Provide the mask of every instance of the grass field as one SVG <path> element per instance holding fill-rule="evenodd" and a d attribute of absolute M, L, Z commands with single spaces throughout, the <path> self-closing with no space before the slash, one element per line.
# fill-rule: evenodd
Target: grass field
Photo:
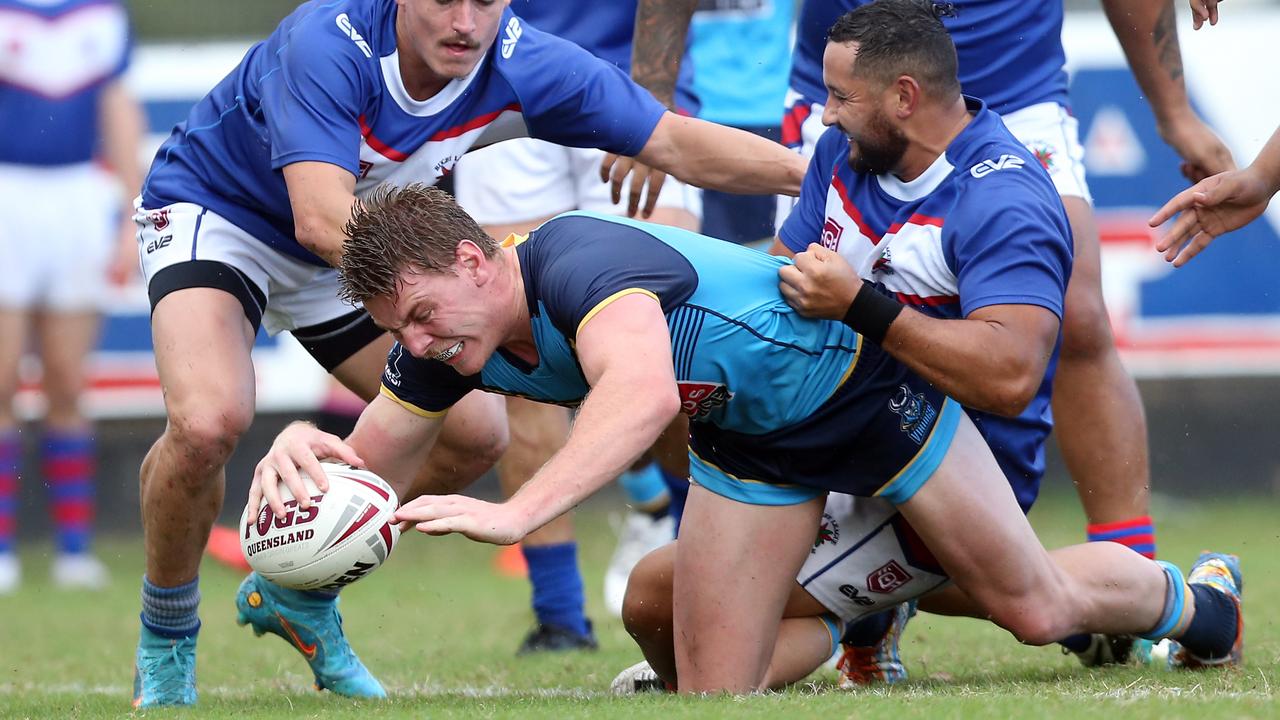
<path fill-rule="evenodd" d="M 1273 683 L 1280 684 L 1280 629 L 1274 603 L 1280 596 L 1280 504 L 1272 499 L 1238 499 L 1226 503 L 1162 502 L 1156 507 L 1161 555 L 1186 566 L 1203 546 L 1241 553 L 1246 580 L 1247 664 L 1243 669 L 1192 674 L 1133 668 L 1088 671 L 1053 648 L 1027 648 L 987 623 L 922 616 L 913 621 L 903 648 L 913 680 L 893 688 L 846 694 L 833 688 L 834 673 L 824 670 L 787 692 L 747 698 L 609 697 L 607 687 L 614 674 L 640 657 L 618 621 L 604 617 L 598 596 L 602 572 L 613 544 L 607 520 L 612 502 L 590 504 L 578 519 L 590 602 L 601 645 L 599 653 L 516 659 L 512 653 L 531 621 L 525 581 L 500 578 L 489 569 L 494 549 L 457 539 L 406 538 L 384 570 L 344 592 L 346 627 L 358 652 L 393 694 L 389 703 L 354 702 L 313 691 L 305 663 L 286 643 L 235 626 L 232 599 L 239 576 L 210 562 L 202 569 L 203 621 L 198 659 L 201 699 L 196 710 L 139 712 L 147 717 L 217 718 L 380 717 L 777 717 L 942 718 L 964 717 L 1271 718 L 1280 716 Z M 115 584 L 100 596 L 55 592 L 45 578 L 47 548 L 29 547 L 24 552 L 26 585 L 14 596 L 0 598 L 0 718 L 83 718 L 127 715 L 138 625 L 141 543 L 128 539 L 106 539 L 100 549 L 115 571 Z M 1076 541 L 1082 519 L 1072 498 L 1048 498 L 1032 517 L 1048 546 Z"/>

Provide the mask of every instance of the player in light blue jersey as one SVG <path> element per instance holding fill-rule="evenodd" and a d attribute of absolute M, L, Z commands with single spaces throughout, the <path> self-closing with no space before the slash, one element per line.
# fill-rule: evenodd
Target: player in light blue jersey
<path fill-rule="evenodd" d="M 86 384 L 87 360 L 96 343 L 109 281 L 124 282 L 138 262 L 130 202 L 140 183 L 138 147 L 143 125 L 142 112 L 123 80 L 132 45 L 126 8 L 116 0 L 0 0 L 0 57 L 0 241 L 0 265 L 5 275 L 0 287 L 0 596 L 18 589 L 21 569 L 15 545 L 19 478 L 41 479 L 46 487 L 57 552 L 50 569 L 56 586 L 100 589 L 107 581 L 107 569 L 91 552 L 95 504 L 95 432 L 80 408 Z M 20 385 L 22 360 L 28 348 L 39 358 L 45 408 L 40 416 L 39 469 L 20 473 L 24 437 L 14 403 Z"/>
<path fill-rule="evenodd" d="M 684 692 L 749 692 L 767 685 L 775 638 L 796 574 L 812 546 L 827 491 L 882 498 L 895 506 L 972 605 L 1028 643 L 1042 644 L 1081 630 L 1179 637 L 1189 646 L 1207 636 L 1235 638 L 1237 619 L 1231 588 L 1187 588 L 1181 572 L 1111 543 L 1089 543 L 1049 553 L 1039 544 L 986 445 L 960 406 L 842 322 L 805 319 L 787 305 L 775 283 L 787 261 L 678 229 L 601 215 L 569 212 L 502 246 L 495 242 L 443 192 L 415 185 L 375 192 L 354 211 L 342 272 L 344 291 L 396 337 L 380 391 L 346 442 L 304 423 L 286 427 L 256 469 L 248 509 L 284 513 L 278 485 L 300 492 L 299 468 L 312 472 L 323 455 L 363 463 L 403 491 L 430 449 L 451 406 L 477 387 L 580 407 L 579 416 L 564 447 L 510 501 L 494 504 L 463 496 L 423 496 L 401 507 L 396 516 L 427 534 L 461 533 L 475 540 L 509 545 L 576 505 L 634 461 L 680 411 L 690 416 L 692 483 L 680 539 L 675 544 L 674 676 L 664 678 Z M 1231 613 L 1212 607 L 1221 598 Z"/>
<path fill-rule="evenodd" d="M 324 368 L 367 400 L 373 398 L 390 337 L 338 296 L 335 264 L 342 257 L 343 229 L 355 201 L 382 180 L 436 182 L 471 148 L 527 135 L 634 155 L 687 181 L 736 190 L 798 192 L 805 163 L 750 135 L 669 113 L 615 67 L 522 22 L 502 0 L 317 0 L 300 5 L 196 106 L 158 151 L 139 200 L 140 251 L 151 300 L 157 365 L 165 392 L 168 424 L 142 464 L 141 497 L 147 559 L 134 698 L 138 706 L 194 703 L 199 558 L 222 501 L 224 464 L 252 419 L 255 393 L 250 350 L 257 329 L 290 331 Z M 304 654 L 319 686 L 344 695 L 379 698 L 386 693 L 346 644 L 334 598 L 295 594 L 250 575 L 236 598 L 240 622 L 285 638 Z M 459 405 L 412 493 L 455 490 L 490 466 L 507 441 L 498 398 L 477 393 Z"/>

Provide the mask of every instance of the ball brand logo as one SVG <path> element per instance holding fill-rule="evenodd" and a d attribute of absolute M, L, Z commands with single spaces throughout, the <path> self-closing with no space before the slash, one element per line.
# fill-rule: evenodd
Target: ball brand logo
<path fill-rule="evenodd" d="M 900 430 L 908 435 L 912 441 L 918 444 L 922 444 L 930 429 L 937 414 L 935 409 L 930 403 L 926 401 L 923 393 L 912 393 L 906 384 L 900 386 L 894 397 L 890 399 L 888 407 L 893 412 L 900 415 Z"/>
<path fill-rule="evenodd" d="M 678 386 L 681 402 L 681 410 L 695 420 L 702 419 L 715 409 L 732 399 L 733 395 L 723 384 L 719 383 L 691 381 L 679 381 Z"/>
<path fill-rule="evenodd" d="M 505 37 L 502 41 L 501 46 L 501 54 L 504 59 L 510 59 L 514 52 L 515 47 L 522 34 L 522 28 L 517 18 L 512 17 L 506 26 L 505 31 Z"/>
<path fill-rule="evenodd" d="M 255 523 L 245 525 L 245 539 L 249 539 L 251 530 L 256 528 L 258 536 L 265 536 L 274 523 L 275 529 L 285 529 L 292 526 L 306 524 L 314 520 L 319 515 L 319 506 L 324 496 L 320 494 L 311 497 L 311 507 L 304 509 L 297 509 L 298 504 L 297 500 L 290 500 L 285 502 L 286 513 L 284 517 L 280 518 L 275 517 L 270 508 L 265 505 L 261 510 Z"/>
<path fill-rule="evenodd" d="M 891 560 L 884 565 L 869 574 L 866 579 L 866 586 L 870 591 L 880 594 L 889 594 L 906 584 L 912 579 L 911 575 L 894 560 Z"/>
<path fill-rule="evenodd" d="M 827 217 L 824 224 L 821 234 L 821 243 L 824 248 L 834 251 L 838 249 L 841 236 L 844 228 L 831 217 Z"/>
<path fill-rule="evenodd" d="M 353 42 L 362 52 L 366 58 L 372 58 L 373 54 L 369 45 L 360 33 L 355 29 L 346 13 L 341 13 L 335 17 L 336 24 Z"/>

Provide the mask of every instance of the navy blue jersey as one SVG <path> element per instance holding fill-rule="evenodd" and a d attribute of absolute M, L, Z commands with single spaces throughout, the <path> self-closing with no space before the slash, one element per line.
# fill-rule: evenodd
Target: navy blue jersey
<path fill-rule="evenodd" d="M 126 69 L 131 42 L 126 11 L 117 0 L 50 0 L 43 2 L 0 0 L 0 163 L 45 166 L 90 162 L 99 140 L 99 109 L 101 94 L 108 83 L 120 77 Z"/>
<path fill-rule="evenodd" d="M 941 18 L 956 47 L 959 65 L 958 72 L 963 92 L 982 99 L 995 111 L 1003 114 L 1042 102 L 1067 103 L 1067 76 L 1064 69 L 1065 55 L 1061 41 L 1063 0 L 954 0 L 958 16 Z M 839 16 L 862 5 L 868 4 L 869 0 L 804 0 L 798 20 L 790 86 L 812 103 L 824 104 L 827 96 L 822 76 L 822 61 L 828 31 Z"/>
<path fill-rule="evenodd" d="M 958 406 L 841 323 L 802 318 L 779 295 L 777 272 L 786 260 L 679 229 L 577 211 L 552 218 L 516 247 L 539 361 L 535 367 L 499 349 L 476 375 L 464 376 L 440 360 L 411 357 L 398 343 L 390 352 L 381 393 L 421 416 L 439 416 L 471 390 L 480 389 L 568 405 L 581 403 L 589 389 L 574 349 L 579 330 L 613 300 L 637 292 L 656 299 L 667 319 L 674 372 L 683 410 L 691 419 L 691 470 L 694 480 L 717 492 L 748 502 L 776 504 L 799 502 L 827 490 L 906 501 L 928 478 L 944 456 L 961 413 Z"/>
<path fill-rule="evenodd" d="M 804 420 L 828 399 L 852 369 L 858 351 L 859 337 L 842 324 L 804 319 L 789 308 L 777 290 L 777 272 L 783 260 L 680 229 L 577 211 L 560 215 L 541 226 L 517 247 L 540 364 L 534 368 L 499 350 L 476 376 L 463 376 L 439 360 L 413 358 L 396 346 L 392 353 L 382 385 L 394 397 L 425 413 L 444 411 L 472 389 L 480 388 L 544 401 L 576 406 L 589 391 L 573 348 L 579 329 L 613 300 L 635 292 L 656 297 L 668 319 L 675 373 L 686 413 L 696 422 L 706 422 L 743 433 L 766 433 Z"/>
<path fill-rule="evenodd" d="M 1061 199 L 1040 163 L 1004 126 L 999 117 L 976 100 L 968 98 L 972 120 L 921 176 L 905 184 L 895 177 L 855 172 L 848 164 L 849 140 L 837 126 L 827 130 L 818 141 L 798 202 L 778 234 L 784 245 L 799 252 L 816 242 L 844 256 L 864 280 L 872 282 L 902 302 L 926 314 L 943 318 L 962 318 L 983 307 L 1000 304 L 1039 305 L 1062 317 L 1065 288 L 1071 272 L 1072 239 Z M 970 410 L 1025 508 L 1034 499 L 1044 468 L 1043 444 L 1051 427 L 1050 397 L 1057 350 L 1034 400 L 1018 418 L 1010 419 Z"/>
<path fill-rule="evenodd" d="M 611 0 L 604 2 L 596 0 L 512 0 L 510 8 L 519 16 L 544 32 L 572 41 L 598 57 L 613 64 L 625 72 L 630 72 L 637 0 Z M 692 30 L 687 42 L 675 90 L 675 103 L 680 112 L 691 115 L 699 115 L 700 104 L 693 88 L 694 64 L 690 56 Z"/>
<path fill-rule="evenodd" d="M 454 80 L 434 96 L 422 102 L 410 97 L 400 75 L 395 29 L 395 0 L 314 0 L 295 9 L 266 40 L 252 47 L 239 65 L 197 105 L 160 148 L 143 188 L 143 204 L 150 209 L 184 201 L 207 207 L 274 249 L 319 266 L 325 263 L 296 242 L 291 208 L 281 168 L 300 161 L 318 161 L 340 166 L 356 176 L 356 195 L 364 196 L 380 183 L 437 182 L 468 149 L 515 137 L 531 136 L 568 146 L 600 148 L 631 156 L 644 146 L 665 109 L 621 71 L 568 41 L 537 31 L 506 9 L 494 45 L 467 77 Z"/>

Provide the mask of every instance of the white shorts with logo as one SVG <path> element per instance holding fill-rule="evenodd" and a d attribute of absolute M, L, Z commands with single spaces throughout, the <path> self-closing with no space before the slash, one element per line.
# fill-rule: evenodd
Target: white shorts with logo
<path fill-rule="evenodd" d="M 157 274 L 169 267 L 196 260 L 217 262 L 235 269 L 239 274 L 235 282 L 252 284 L 243 288 L 256 305 L 262 326 L 271 334 L 316 326 L 350 314 L 357 309 L 339 298 L 339 281 L 336 269 L 309 264 L 274 250 L 212 211 L 195 204 L 177 203 L 161 208 L 138 208 L 134 218 L 139 226 L 139 248 L 143 274 L 149 288 Z"/>
<path fill-rule="evenodd" d="M 1092 205 L 1092 198 L 1087 185 L 1083 156 L 1084 151 L 1079 139 L 1078 121 L 1061 105 L 1053 101 L 1032 105 L 1000 116 L 1012 134 L 1028 148 L 1046 168 L 1060 196 L 1067 197 L 1081 197 Z M 821 120 L 823 105 L 815 103 L 810 106 L 810 112 L 801 125 L 802 144 L 798 150 L 804 157 L 811 158 L 818 139 L 826 129 Z M 781 196 L 779 201 L 778 228 L 795 203 L 797 199 Z M 788 112 L 804 99 L 792 89 L 787 96 L 786 105 Z"/>
<path fill-rule="evenodd" d="M 455 195 L 460 205 L 481 225 L 502 225 L 543 218 L 571 210 L 583 210 L 609 214 L 623 214 L 626 209 L 628 181 L 620 204 L 612 204 L 609 184 L 599 181 L 599 166 L 605 154 L 603 150 L 565 147 L 529 137 L 502 142 L 465 154 L 456 166 Z M 701 198 L 698 190 L 668 176 L 660 192 L 657 207 L 687 210 L 696 217 L 701 217 Z"/>
<path fill-rule="evenodd" d="M 826 608 L 846 622 L 887 609 L 945 586 L 950 582 L 922 542 L 890 502 L 877 498 L 864 498 L 832 493 L 828 497 L 815 543 L 797 578 L 797 582 Z"/>
<path fill-rule="evenodd" d="M 113 256 L 118 222 L 119 193 L 113 177 L 90 162 L 76 165 L 50 167 L 0 164 L 0 263 L 5 278 L 0 284 L 0 307 L 15 309 L 43 308 L 63 312 L 100 311 L 107 285 L 107 270 Z"/>

